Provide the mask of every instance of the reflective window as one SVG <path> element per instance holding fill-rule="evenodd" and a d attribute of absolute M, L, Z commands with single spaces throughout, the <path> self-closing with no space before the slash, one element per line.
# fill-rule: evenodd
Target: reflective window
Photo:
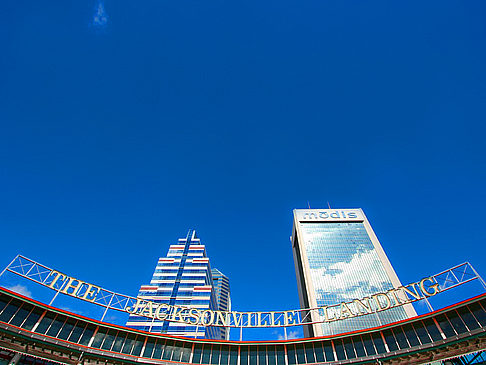
<path fill-rule="evenodd" d="M 2 295 L 0 298 L 0 314 L 4 308 L 5 308 L 7 304 L 10 300 L 7 296 Z"/>
<path fill-rule="evenodd" d="M 315 342 L 314 345 L 315 352 L 316 362 L 325 362 L 325 356 L 323 348 L 321 342 Z"/>
<path fill-rule="evenodd" d="M 149 338 L 146 343 L 145 348 L 143 353 L 143 357 L 150 358 L 152 357 L 152 353 L 154 349 L 155 343 L 155 339 L 151 338 Z"/>
<path fill-rule="evenodd" d="M 164 347 L 164 351 L 162 357 L 165 360 L 170 360 L 172 356 L 172 352 L 174 347 L 174 341 L 172 340 L 167 340 L 165 345 Z M 205 362 L 203 360 L 203 363 L 205 363 Z M 210 363 L 208 362 L 206 364 Z"/>
<path fill-rule="evenodd" d="M 363 343 L 366 350 L 367 355 L 370 356 L 375 355 L 376 353 L 376 351 L 373 345 L 372 338 L 371 340 L 371 335 L 367 334 L 363 334 L 365 335 L 362 335 Z"/>
<path fill-rule="evenodd" d="M 134 344 L 131 354 L 135 356 L 140 356 L 141 350 L 142 350 L 145 339 L 145 337 L 143 336 L 137 336 L 137 338 Z"/>
<path fill-rule="evenodd" d="M 470 309 L 474 316 L 478 321 L 481 325 L 481 326 L 485 327 L 486 325 L 486 313 L 483 308 L 480 304 L 481 303 L 477 302 L 470 305 L 469 304 L 469 309 Z"/>
<path fill-rule="evenodd" d="M 103 341 L 106 335 L 106 329 L 99 327 L 94 339 L 93 344 L 92 342 L 91 347 L 98 348 L 100 348 Z"/>
<path fill-rule="evenodd" d="M 107 334 L 105 338 L 101 347 L 103 349 L 107 350 L 111 350 L 111 346 L 112 347 L 115 340 L 117 331 L 115 330 L 110 329 Z"/>
<path fill-rule="evenodd" d="M 56 337 L 60 330 L 66 319 L 66 317 L 58 315 L 55 319 L 51 324 L 46 334 L 49 336 Z"/>
<path fill-rule="evenodd" d="M 395 327 L 393 330 L 394 334 L 400 349 L 406 349 L 410 347 L 410 346 L 408 343 L 404 333 L 401 327 Z"/>
<path fill-rule="evenodd" d="M 260 352 L 261 350 L 261 354 L 259 354 L 258 360 L 258 364 L 261 365 L 268 365 L 268 346 L 258 346 L 259 350 Z"/>
<path fill-rule="evenodd" d="M 89 342 L 93 336 L 94 332 L 96 328 L 95 326 L 88 324 L 84 331 L 80 340 L 79 341 L 80 344 L 83 345 L 87 346 L 89 343 Z"/>
<path fill-rule="evenodd" d="M 12 300 L 4 309 L 0 315 L 0 321 L 2 321 L 8 323 L 9 321 L 19 308 L 20 302 L 16 300 Z"/>
<path fill-rule="evenodd" d="M 248 365 L 248 347 L 245 346 L 241 346 L 240 349 L 240 365 Z"/>
<path fill-rule="evenodd" d="M 230 352 L 230 358 L 229 365 L 237 365 L 238 361 L 238 349 L 236 346 L 232 346 Z M 284 364 L 283 362 L 282 364 Z"/>
<path fill-rule="evenodd" d="M 296 363 L 295 345 L 291 344 L 290 344 L 288 345 L 287 346 L 287 350 L 288 364 L 291 365 L 295 365 Z"/>
<path fill-rule="evenodd" d="M 314 352 L 314 348 L 312 343 L 306 343 L 305 345 L 304 343 L 306 358 L 306 363 L 312 363 L 316 362 Z"/>
<path fill-rule="evenodd" d="M 22 326 L 24 328 L 27 330 L 31 331 L 36 323 L 37 323 L 43 312 L 43 311 L 38 308 L 35 308 L 29 315 L 25 321 L 24 322 Z"/>
<path fill-rule="evenodd" d="M 390 329 L 388 330 L 383 331 L 383 335 L 390 351 L 394 351 L 398 350 L 398 346 L 394 336 L 391 330 Z"/>
<path fill-rule="evenodd" d="M 276 355 L 275 346 L 267 346 L 267 361 L 268 365 L 276 365 Z"/>
<path fill-rule="evenodd" d="M 456 335 L 456 334 L 452 326 L 445 315 L 443 314 L 435 317 L 439 325 L 446 337 L 451 337 Z"/>
<path fill-rule="evenodd" d="M 266 345 L 260 344 L 251 346 L 241 345 L 241 365 L 295 365 L 319 363 L 358 358 L 386 352 L 383 340 L 380 333 L 376 332 L 371 334 L 354 335 L 331 340 L 275 345 Z M 94 337 L 92 347 L 145 357 L 187 363 L 192 359 L 193 364 L 224 365 L 238 365 L 238 346 L 226 344 L 194 343 L 183 340 L 168 340 L 149 337 L 144 348 L 145 336 L 138 336 L 121 331 L 101 327 Z M 449 337 L 479 328 L 478 318 L 486 321 L 486 313 L 479 302 L 435 316 L 437 325 L 432 318 L 411 322 L 381 331 L 390 351 L 395 351 L 430 343 L 442 339 L 439 328 Z M 35 331 L 39 333 L 44 333 L 50 336 L 87 345 L 92 337 L 96 327 L 90 324 L 85 328 L 86 322 L 80 321 L 61 315 L 56 315 L 51 312 L 44 316 Z M 10 323 L 31 330 L 44 312 L 30 304 L 20 302 L 5 306 L 3 313 L 9 313 Z M 288 364 L 284 361 L 287 350 Z"/>
<path fill-rule="evenodd" d="M 193 354 L 192 363 L 199 364 L 201 363 L 202 345 L 197 343 L 194 346 Z"/>
<path fill-rule="evenodd" d="M 464 323 L 455 310 L 453 310 L 449 312 L 448 311 L 447 316 L 450 322 L 451 323 L 458 334 L 467 332 L 467 329 Z"/>
<path fill-rule="evenodd" d="M 363 343 L 360 336 L 354 336 L 352 339 L 353 341 L 357 357 L 362 357 L 366 356 L 366 355 Z"/>
<path fill-rule="evenodd" d="M 112 349 L 112 351 L 116 352 L 120 352 L 122 348 L 124 341 L 125 341 L 126 333 L 122 331 L 119 331 L 114 342 Z"/>
<path fill-rule="evenodd" d="M 181 357 L 180 361 L 183 362 L 187 363 L 189 362 L 192 350 L 192 344 L 188 342 L 189 343 L 184 343 L 180 344 L 183 345 Z"/>
<path fill-rule="evenodd" d="M 352 359 L 357 357 L 356 356 L 354 349 L 353 343 L 351 340 L 351 338 L 346 338 L 343 340 L 345 352 L 348 359 Z"/>
<path fill-rule="evenodd" d="M 182 347 L 181 349 L 182 343 L 178 342 L 175 342 L 174 345 L 172 354 L 171 361 L 174 361 L 179 362 L 181 357 L 182 351 Z"/>
<path fill-rule="evenodd" d="M 211 363 L 213 365 L 217 365 L 219 364 L 220 350 L 220 345 L 215 344 L 212 346 Z"/>
<path fill-rule="evenodd" d="M 165 340 L 161 339 L 157 339 L 152 357 L 155 359 L 161 359 L 163 351 Z"/>
<path fill-rule="evenodd" d="M 331 361 L 335 361 L 335 359 L 331 341 L 328 341 L 323 343 L 323 347 L 326 358 L 326 361 L 330 362 Z"/>
<path fill-rule="evenodd" d="M 229 346 L 225 345 L 224 345 L 221 346 L 220 359 L 220 365 L 228 365 L 229 357 Z"/>
<path fill-rule="evenodd" d="M 433 319 L 428 319 L 423 321 L 428 333 L 434 342 L 435 341 L 442 340 L 442 337 L 436 324 Z"/>
<path fill-rule="evenodd" d="M 255 346 L 250 346 L 249 349 L 249 361 L 250 365 L 256 365 L 257 363 L 257 347 Z"/>
<path fill-rule="evenodd" d="M 295 345 L 296 349 L 297 360 L 298 364 L 305 364 L 306 362 L 305 357 L 304 348 L 303 344 L 297 344 Z M 264 365 L 263 363 L 262 365 Z"/>
<path fill-rule="evenodd" d="M 299 224 L 302 235 L 301 250 L 305 251 L 310 271 L 310 277 L 318 306 L 324 306 L 344 302 L 349 302 L 357 298 L 363 298 L 371 294 L 379 292 L 385 292 L 394 287 L 389 278 L 363 223 L 359 222 L 310 222 Z M 336 321 L 322 325 L 323 335 L 329 335 L 335 333 L 349 332 L 366 328 L 374 327 L 408 318 L 403 307 L 396 307 L 368 316 L 361 316 L 340 321 Z M 357 308 L 355 302 L 349 305 L 351 310 L 356 312 Z"/>
<path fill-rule="evenodd" d="M 387 352 L 386 351 L 383 340 L 379 333 L 376 333 L 372 335 L 374 345 L 378 354 L 383 353 Z"/>
<path fill-rule="evenodd" d="M 152 278 L 152 283 L 160 289 L 169 289 L 167 290 L 140 291 L 138 295 L 148 295 L 156 298 L 156 302 L 182 306 L 197 305 L 201 309 L 217 309 L 217 296 L 223 309 L 226 300 L 225 293 L 229 293 L 229 286 L 224 276 L 217 277 L 218 284 L 214 284 L 211 275 L 210 267 L 208 262 L 192 262 L 193 257 L 205 258 L 206 254 L 203 245 L 198 241 L 185 240 L 179 242 L 181 249 L 170 248 L 166 257 L 176 259 L 170 263 L 163 260 L 158 262 Z M 129 317 L 128 326 L 139 330 L 168 333 L 174 335 L 196 337 L 204 335 L 208 338 L 220 338 L 220 334 L 227 331 L 223 328 L 195 326 L 190 324 L 172 323 L 162 320 L 153 320 L 151 326 L 147 326 L 143 317 L 131 315 Z M 173 359 L 185 356 L 185 346 L 177 344 L 176 354 L 170 344 L 167 353 L 162 355 L 163 358 L 169 357 Z M 181 289 L 192 288 L 204 285 L 212 285 L 216 290 L 216 297 L 205 293 L 197 293 Z M 202 250 L 190 249 L 190 245 L 199 245 Z M 163 283 L 160 281 L 173 281 Z M 211 354 L 209 354 L 209 362 L 211 359 Z"/>
<path fill-rule="evenodd" d="M 17 311 L 12 319 L 11 318 L 10 324 L 11 324 L 18 327 L 22 324 L 33 308 L 33 306 L 28 304 L 24 303 L 21 308 Z"/>
<path fill-rule="evenodd" d="M 431 340 L 422 322 L 418 321 L 413 323 L 413 326 L 420 340 L 421 344 L 426 344 L 431 342 Z"/>
<path fill-rule="evenodd" d="M 344 360 L 346 359 L 342 342 L 341 338 L 333 341 L 336 354 L 338 360 Z"/>
<path fill-rule="evenodd" d="M 463 308 L 458 309 L 458 312 L 470 331 L 475 330 L 475 329 L 479 328 L 479 324 L 467 307 L 463 307 Z"/>
<path fill-rule="evenodd" d="M 129 334 L 126 339 L 122 348 L 122 350 L 121 352 L 125 354 L 130 354 L 135 340 L 135 335 Z"/>
<path fill-rule="evenodd" d="M 420 343 L 416 333 L 412 325 L 410 324 L 403 326 L 403 330 L 410 346 L 416 346 L 420 345 Z"/>
<path fill-rule="evenodd" d="M 203 349 L 202 364 L 210 364 L 211 350 L 211 345 L 209 344 L 204 344 Z"/>
<path fill-rule="evenodd" d="M 74 319 L 68 318 L 66 322 L 62 328 L 58 336 L 58 338 L 65 340 L 67 340 L 73 329 L 76 322 Z"/>

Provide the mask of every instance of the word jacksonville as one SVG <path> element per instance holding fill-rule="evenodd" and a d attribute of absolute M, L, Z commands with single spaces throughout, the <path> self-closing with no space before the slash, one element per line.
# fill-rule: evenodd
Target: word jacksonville
<path fill-rule="evenodd" d="M 438 285 L 430 276 L 418 282 L 390 290 L 385 293 L 377 293 L 361 299 L 357 299 L 339 304 L 321 307 L 301 310 L 258 312 L 231 312 L 196 309 L 152 302 L 137 298 L 136 305 L 125 309 L 128 313 L 145 317 L 184 323 L 192 325 L 232 327 L 276 327 L 335 321 L 365 315 L 382 311 L 436 295 L 440 290 Z M 311 321 L 310 312 L 318 313 L 319 320 Z"/>

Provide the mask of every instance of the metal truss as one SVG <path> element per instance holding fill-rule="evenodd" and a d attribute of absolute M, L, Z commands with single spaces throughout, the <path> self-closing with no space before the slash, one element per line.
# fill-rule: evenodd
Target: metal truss
<path fill-rule="evenodd" d="M 6 271 L 13 273 L 47 287 L 57 291 L 50 303 L 51 305 L 57 296 L 65 287 L 69 280 L 69 276 L 65 275 L 64 279 L 55 281 L 57 271 L 34 261 L 21 255 L 17 255 L 15 259 L 3 270 L 0 276 Z M 106 308 L 102 318 L 102 321 L 108 309 L 112 309 L 125 312 L 127 308 L 131 307 L 137 302 L 137 298 L 121 294 L 102 288 L 100 289 L 92 300 L 87 300 L 90 302 Z M 89 288 L 89 283 L 84 283 L 77 292 L 76 298 L 81 299 Z"/>
<path fill-rule="evenodd" d="M 465 365 L 480 364 L 484 364 L 486 361 L 486 356 L 484 351 L 478 351 L 480 352 L 473 353 L 442 361 L 441 362 L 442 365 Z"/>
<path fill-rule="evenodd" d="M 68 292 L 71 277 L 61 273 L 62 279 L 57 278 L 60 273 L 48 267 L 38 263 L 21 255 L 17 255 L 12 262 L 1 272 L 0 276 L 7 271 L 57 291 L 50 303 L 51 304 L 59 293 L 65 294 L 106 308 L 101 321 L 105 318 L 106 312 L 110 309 L 126 312 L 128 308 L 133 308 L 141 299 L 121 294 L 96 286 L 96 293 L 90 297 L 90 291 L 94 286 L 88 283 L 73 279 L 80 285 L 75 291 L 75 295 Z M 247 327 L 286 327 L 312 324 L 325 322 L 324 317 L 325 307 L 280 311 L 248 312 L 231 312 L 228 318 L 228 323 L 223 327 L 234 327 L 238 328 Z M 429 277 L 438 287 L 440 292 L 445 291 L 474 280 L 479 280 L 486 291 L 486 284 L 469 262 L 466 262 Z M 409 298 L 408 303 L 428 298 L 423 294 L 418 298 Z M 137 315 L 154 318 L 137 312 Z M 166 320 L 179 321 L 168 317 Z M 142 300 L 142 303 L 149 303 L 149 301 Z M 209 324 L 215 326 L 223 326 L 216 324 Z M 155 305 L 159 304 L 151 302 Z"/>
<path fill-rule="evenodd" d="M 451 268 L 440 273 L 434 275 L 433 277 L 436 283 L 439 285 L 440 291 L 451 289 L 455 287 L 476 279 L 480 281 L 484 288 L 486 289 L 486 285 L 484 281 L 478 274 L 469 262 L 464 263 Z"/>

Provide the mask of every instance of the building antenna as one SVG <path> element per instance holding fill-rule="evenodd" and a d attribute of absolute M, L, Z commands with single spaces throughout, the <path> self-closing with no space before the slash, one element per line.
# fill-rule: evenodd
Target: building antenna
<path fill-rule="evenodd" d="M 331 209 L 329 201 L 326 203 L 328 204 L 328 208 Z"/>
<path fill-rule="evenodd" d="M 308 204 L 308 209 L 311 209 L 309 201 L 307 202 Z"/>

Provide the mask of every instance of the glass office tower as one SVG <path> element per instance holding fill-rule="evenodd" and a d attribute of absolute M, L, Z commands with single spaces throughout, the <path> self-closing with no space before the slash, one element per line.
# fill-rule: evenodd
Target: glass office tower
<path fill-rule="evenodd" d="M 159 259 L 150 284 L 141 286 L 138 296 L 140 298 L 158 303 L 201 309 L 217 310 L 218 306 L 208 257 L 206 255 L 205 247 L 201 243 L 194 230 L 189 230 L 187 237 L 179 240 L 176 245 L 170 245 L 167 256 Z M 147 318 L 142 316 L 130 315 L 126 325 L 131 328 L 147 331 L 196 338 L 223 339 L 225 334 L 220 327 L 207 327 Z"/>
<path fill-rule="evenodd" d="M 218 310 L 230 312 L 231 310 L 230 288 L 229 281 L 228 277 L 215 268 L 211 270 L 215 290 L 216 298 L 218 306 Z M 222 334 L 222 338 L 228 340 L 230 328 L 221 327 Z"/>
<path fill-rule="evenodd" d="M 292 242 L 301 309 L 328 306 L 363 298 L 372 294 L 385 292 L 392 288 L 402 286 L 398 278 L 365 215 L 361 209 L 303 209 L 294 211 L 294 222 Z M 331 322 L 304 326 L 304 336 L 313 337 L 348 332 L 381 325 L 416 316 L 415 310 L 411 304 L 368 315 Z M 322 321 L 323 317 L 319 314 L 312 312 L 312 321 Z M 358 311 L 351 303 L 350 309 Z"/>

